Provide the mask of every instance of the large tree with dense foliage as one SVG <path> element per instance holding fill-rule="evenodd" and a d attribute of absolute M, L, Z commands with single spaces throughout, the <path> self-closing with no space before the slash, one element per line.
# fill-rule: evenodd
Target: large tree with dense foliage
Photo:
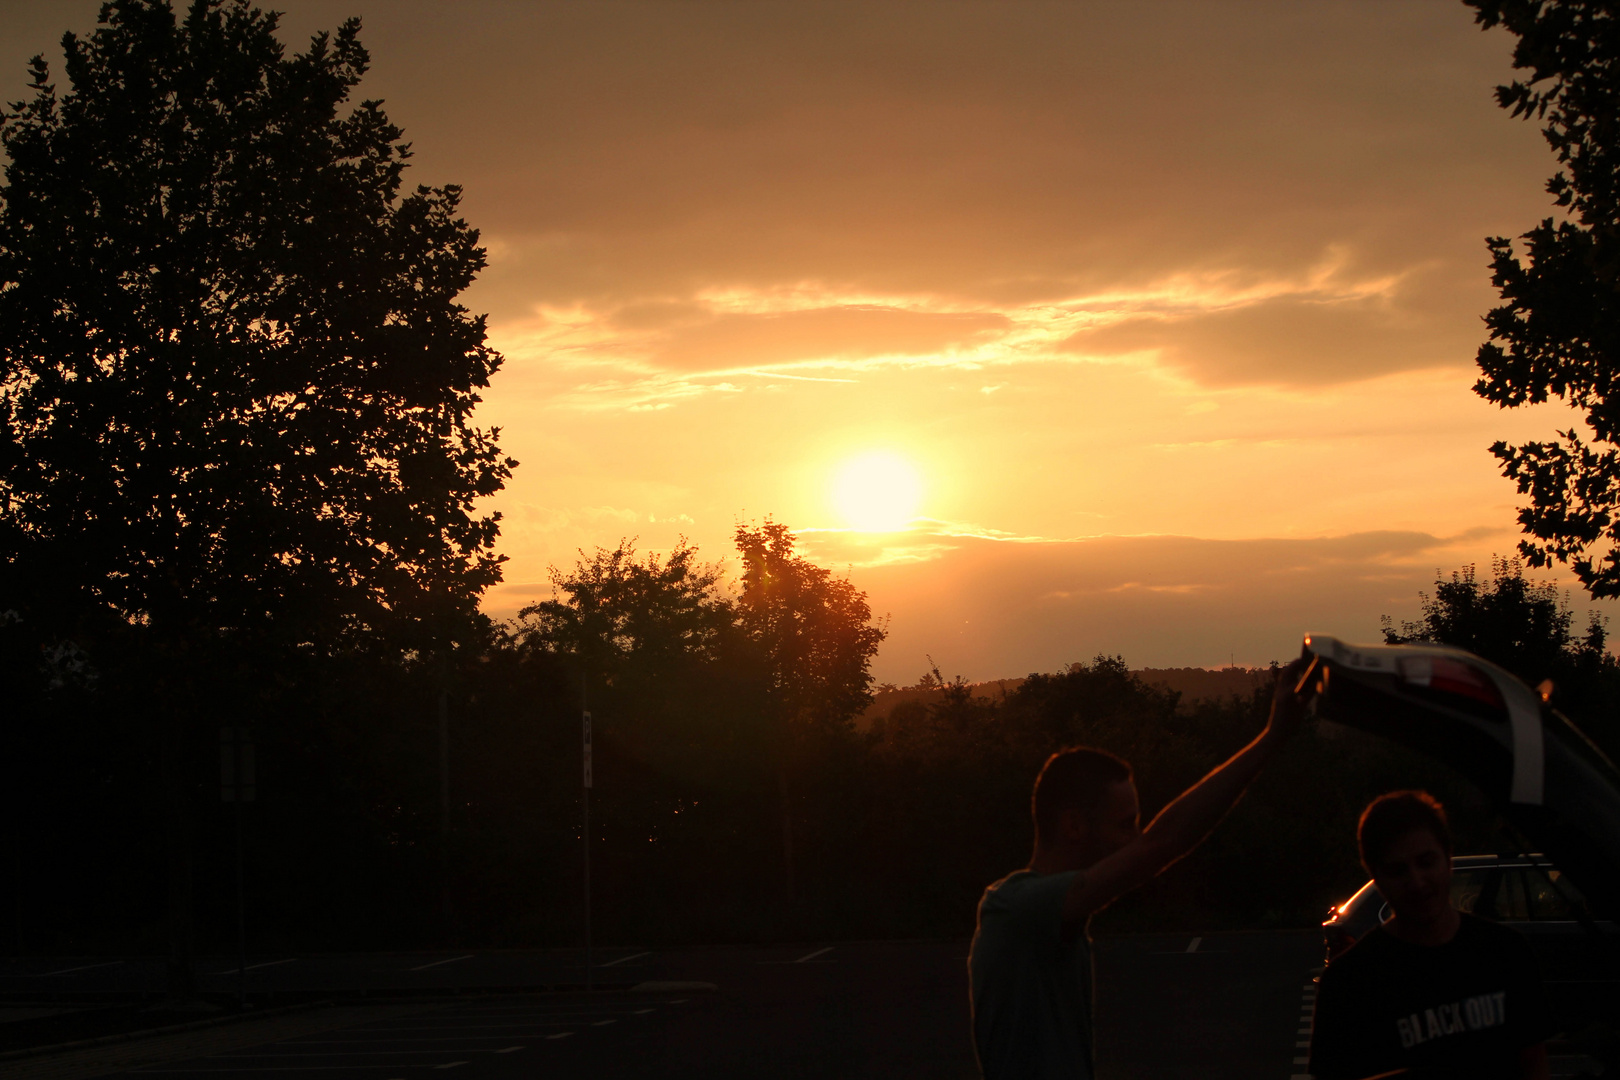
<path fill-rule="evenodd" d="M 1612 0 L 1467 0 L 1484 28 L 1503 26 L 1518 38 L 1512 63 L 1528 77 L 1497 88 L 1497 102 L 1515 116 L 1543 122 L 1543 131 L 1562 168 L 1546 185 L 1562 215 L 1545 219 L 1524 235 L 1525 258 L 1521 261 L 1510 238 L 1489 239 L 1494 282 L 1504 302 L 1486 316 L 1490 340 L 1479 349 L 1477 393 L 1502 407 L 1514 407 L 1558 398 L 1585 414 L 1585 432 L 1572 426 L 1555 441 L 1534 441 L 1515 446 L 1499 441 L 1491 450 L 1531 502 L 1518 515 L 1527 537 L 1519 547 L 1533 568 L 1564 560 L 1595 597 L 1620 595 L 1620 241 L 1620 6 Z"/>
<path fill-rule="evenodd" d="M 501 358 L 485 342 L 485 323 L 455 301 L 486 262 L 476 232 L 457 216 L 457 187 L 400 189 L 409 147 L 375 100 L 346 107 L 369 62 L 354 19 L 290 57 L 276 37 L 277 19 L 238 0 L 195 0 L 179 18 L 166 0 L 113 0 L 92 35 L 63 37 L 68 91 L 59 94 L 43 57 L 30 65 L 32 97 L 0 115 L 0 141 L 9 159 L 0 193 L 0 482 L 5 611 L 60 641 L 117 633 L 148 657 L 170 790 L 187 789 L 187 744 L 203 732 L 199 686 L 223 667 L 403 633 L 418 652 L 441 643 L 452 621 L 473 618 L 479 593 L 499 576 L 496 515 L 478 515 L 474 502 L 500 489 L 513 464 L 470 416 Z M 188 889 L 182 871 L 171 882 L 183 917 Z"/>
<path fill-rule="evenodd" d="M 853 720 L 872 700 L 869 664 L 886 634 L 886 627 L 873 620 L 865 592 L 795 552 L 795 536 L 785 524 L 768 519 L 757 527 L 738 525 L 734 537 L 743 565 L 739 603 L 741 622 L 764 667 L 769 709 L 774 728 L 781 811 L 784 894 L 791 904 L 797 897 L 797 868 L 794 839 L 796 766 L 807 741 L 849 731 Z"/>

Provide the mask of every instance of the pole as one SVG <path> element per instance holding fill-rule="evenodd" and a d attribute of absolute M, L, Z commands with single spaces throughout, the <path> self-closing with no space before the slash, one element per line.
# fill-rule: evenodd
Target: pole
<path fill-rule="evenodd" d="M 439 687 L 437 707 L 439 754 L 439 786 L 440 790 L 439 855 L 441 914 L 446 944 L 453 944 L 456 937 L 454 911 L 452 906 L 450 886 L 451 858 L 450 852 L 451 834 L 450 803 L 449 742 L 449 706 L 448 677 L 442 659 L 439 674 Z"/>
<path fill-rule="evenodd" d="M 593 989 L 591 873 L 590 852 L 590 797 L 592 785 L 592 719 L 590 711 L 584 707 L 587 703 L 586 678 L 582 668 L 582 723 L 583 779 L 582 796 L 583 820 L 583 867 L 585 970 L 585 985 L 587 993 Z"/>
<path fill-rule="evenodd" d="M 221 800 L 232 804 L 235 848 L 236 920 L 238 952 L 238 986 L 239 1008 L 246 1008 L 245 887 L 243 817 L 242 803 L 256 800 L 256 754 L 249 729 L 241 726 L 228 725 L 220 728 Z"/>
<path fill-rule="evenodd" d="M 244 864 L 242 810 L 243 801 L 240 790 L 234 804 L 234 823 L 236 854 L 236 908 L 238 939 L 238 976 L 239 1008 L 246 1009 L 246 991 L 245 978 L 246 964 L 245 935 Z"/>

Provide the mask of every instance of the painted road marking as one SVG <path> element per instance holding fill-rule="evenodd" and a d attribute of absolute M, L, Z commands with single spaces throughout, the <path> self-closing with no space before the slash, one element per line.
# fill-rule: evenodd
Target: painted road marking
<path fill-rule="evenodd" d="M 46 973 L 36 977 L 48 977 L 69 974 L 104 967 L 121 965 L 125 961 L 113 961 L 90 964 Z"/>
<path fill-rule="evenodd" d="M 566 1017 L 559 1020 L 515 1020 L 511 1023 L 440 1023 L 431 1027 L 409 1028 L 360 1028 L 364 1031 L 478 1031 L 489 1030 L 506 1031 L 512 1028 L 555 1028 L 570 1022 Z M 467 1038 L 518 1038 L 514 1035 L 471 1035 Z"/>
<path fill-rule="evenodd" d="M 362 1051 L 327 1051 L 305 1052 L 253 1051 L 208 1056 L 208 1060 L 222 1060 L 300 1057 L 363 1056 L 400 1056 L 437 1054 L 444 1055 L 460 1052 L 467 1052 L 465 1047 L 440 1049 L 402 1050 L 397 1049 Z"/>
<path fill-rule="evenodd" d="M 1317 988 L 1314 980 L 1305 982 L 1301 992 L 1301 1011 L 1297 1036 L 1301 1037 L 1295 1043 L 1296 1054 L 1291 1062 L 1295 1066 L 1309 1065 L 1309 1053 L 1314 1024 L 1314 1007 Z M 1308 1073 L 1296 1073 L 1290 1075 L 1290 1080 L 1313 1080 Z M 1307 1053 L 1300 1054 L 1299 1050 Z"/>
<path fill-rule="evenodd" d="M 1202 941 L 1202 937 L 1193 937 L 1184 951 L 1187 953 L 1196 953 Z"/>
<path fill-rule="evenodd" d="M 310 1045 L 362 1044 L 434 1041 L 445 1041 L 464 1042 L 469 1040 L 476 1041 L 503 1041 L 515 1037 L 525 1037 L 525 1032 L 485 1035 L 477 1035 L 441 1036 L 376 1039 L 303 1039 L 287 1040 L 286 1044 L 299 1046 Z M 545 1032 L 534 1032 L 537 1037 Z"/>
<path fill-rule="evenodd" d="M 804 963 L 823 955 L 833 950 L 833 947 L 826 947 L 810 953 L 793 962 L 798 963 Z"/>
<path fill-rule="evenodd" d="M 575 1032 L 569 1031 L 552 1034 L 545 1037 L 548 1039 L 560 1039 L 569 1037 Z"/>
<path fill-rule="evenodd" d="M 158 1067 L 128 1070 L 128 1072 L 149 1075 L 192 1074 L 221 1074 L 238 1075 L 248 1073 L 275 1072 L 295 1072 L 376 1069 L 395 1069 L 401 1067 L 396 1064 L 382 1065 L 344 1064 L 327 1066 L 319 1065 L 253 1067 L 236 1066 L 225 1068 L 166 1068 Z M 447 1066 L 434 1066 L 434 1068 L 443 1068 Z"/>
<path fill-rule="evenodd" d="M 591 1026 L 604 1026 L 612 1024 L 616 1022 L 616 1018 L 611 1018 L 593 1022 Z"/>
<path fill-rule="evenodd" d="M 656 1010 L 652 1008 L 648 1008 L 646 1009 L 634 1010 L 633 1015 L 645 1015 Z"/>
<path fill-rule="evenodd" d="M 464 1060 L 444 1064 L 433 1067 L 438 1070 L 445 1070 L 461 1066 L 467 1064 L 468 1062 Z"/>
<path fill-rule="evenodd" d="M 468 954 L 466 955 L 432 962 L 408 969 L 413 972 L 423 970 L 472 958 L 474 954 Z"/>
<path fill-rule="evenodd" d="M 295 962 L 297 958 L 290 958 L 281 960 L 248 965 L 244 968 L 234 967 L 216 972 L 217 975 L 224 975 L 235 974 L 241 971 L 250 971 Z"/>
<path fill-rule="evenodd" d="M 652 954 L 649 952 L 642 952 L 620 958 L 597 966 L 601 967 L 610 967 L 647 956 Z"/>
<path fill-rule="evenodd" d="M 682 1004 L 686 1003 L 688 999 L 673 999 L 668 1003 L 673 1005 L 678 1004 Z"/>
<path fill-rule="evenodd" d="M 521 1045 L 515 1045 L 503 1049 L 492 1051 L 496 1054 L 507 1054 L 519 1051 L 525 1048 Z"/>

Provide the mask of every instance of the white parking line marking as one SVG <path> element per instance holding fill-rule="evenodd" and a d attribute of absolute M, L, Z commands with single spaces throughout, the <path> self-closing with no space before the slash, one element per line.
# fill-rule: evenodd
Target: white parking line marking
<path fill-rule="evenodd" d="M 1202 941 L 1202 937 L 1193 937 L 1184 951 L 1187 953 L 1196 953 Z"/>
<path fill-rule="evenodd" d="M 597 966 L 604 968 L 613 966 L 650 955 L 650 952 L 642 952 L 632 955 L 623 957 Z"/>
<path fill-rule="evenodd" d="M 281 960 L 248 965 L 244 968 L 233 967 L 214 973 L 218 975 L 224 975 L 235 974 L 239 971 L 250 971 L 258 969 L 282 965 L 295 962 L 297 958 L 290 958 Z"/>
<path fill-rule="evenodd" d="M 521 1045 L 515 1045 L 503 1049 L 492 1051 L 496 1054 L 507 1054 L 519 1051 L 525 1048 Z"/>
<path fill-rule="evenodd" d="M 466 1052 L 466 1048 L 445 1048 L 444 1049 L 348 1051 L 288 1052 L 255 1051 L 213 1055 L 208 1055 L 206 1060 L 224 1060 L 301 1057 L 362 1056 L 388 1056 L 445 1055 L 457 1052 Z"/>
<path fill-rule="evenodd" d="M 408 969 L 413 972 L 423 970 L 472 958 L 474 954 L 468 954 L 463 956 L 455 957 L 429 963 Z"/>
<path fill-rule="evenodd" d="M 678 1004 L 682 1004 L 686 1003 L 688 999 L 673 999 L 668 1003 L 673 1005 Z"/>
<path fill-rule="evenodd" d="M 480 1024 L 439 1025 L 413 1027 L 405 1026 L 392 1027 L 358 1028 L 357 1031 L 368 1032 L 386 1032 L 405 1031 L 418 1032 L 434 1030 L 456 1032 L 468 1032 L 476 1030 L 504 1030 L 540 1026 L 556 1026 L 571 1022 L 568 1018 L 551 1021 L 536 1019 L 506 1023 Z M 487 1036 L 493 1038 L 502 1036 Z"/>
<path fill-rule="evenodd" d="M 1299 1038 L 1295 1045 L 1296 1055 L 1293 1059 L 1293 1066 L 1309 1065 L 1309 1052 L 1313 1034 L 1315 997 L 1317 988 L 1314 981 L 1309 981 L 1304 984 L 1301 995 L 1299 1026 L 1296 1033 Z M 1308 1074 L 1293 1074 L 1290 1080 L 1311 1080 Z"/>
<path fill-rule="evenodd" d="M 530 1033 L 518 1032 L 506 1032 L 501 1034 L 479 1035 L 466 1034 L 449 1036 L 401 1037 L 358 1039 L 290 1039 L 281 1044 L 295 1046 L 318 1045 L 356 1044 L 366 1045 L 382 1043 L 451 1041 L 455 1042 L 476 1041 L 505 1041 L 514 1037 L 525 1037 Z M 533 1032 L 533 1036 L 542 1036 L 546 1032 Z"/>
<path fill-rule="evenodd" d="M 645 1015 L 656 1010 L 652 1008 L 648 1008 L 646 1009 L 634 1010 L 633 1015 Z"/>
<path fill-rule="evenodd" d="M 439 1070 L 444 1070 L 453 1068 L 467 1064 L 468 1062 L 463 1060 L 444 1064 L 433 1067 Z"/>
<path fill-rule="evenodd" d="M 616 1018 L 611 1018 L 593 1022 L 591 1026 L 604 1026 L 612 1024 L 616 1022 Z"/>
<path fill-rule="evenodd" d="M 62 975 L 110 966 L 120 966 L 125 961 L 112 961 L 91 964 L 44 973 L 36 977 L 46 977 Z"/>
<path fill-rule="evenodd" d="M 797 963 L 804 963 L 832 951 L 834 947 L 826 947 L 810 953 L 793 962 Z"/>
<path fill-rule="evenodd" d="M 546 1036 L 549 1039 L 560 1039 L 569 1037 L 573 1034 L 572 1030 L 567 1032 L 562 1032 Z"/>

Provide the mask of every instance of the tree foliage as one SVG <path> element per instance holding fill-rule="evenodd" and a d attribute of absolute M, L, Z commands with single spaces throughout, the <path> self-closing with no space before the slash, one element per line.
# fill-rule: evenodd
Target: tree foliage
<path fill-rule="evenodd" d="M 747 633 L 735 574 L 722 576 L 687 545 L 653 556 L 621 543 L 556 574 L 556 596 L 452 654 L 451 892 L 458 946 L 576 945 L 581 934 L 579 635 L 596 634 L 590 704 L 596 719 L 591 842 L 597 940 L 623 944 L 968 936 L 982 888 L 1030 857 L 1030 783 L 1051 751 L 1074 742 L 1106 747 L 1132 762 L 1148 817 L 1253 736 L 1264 724 L 1268 693 L 1193 702 L 1147 682 L 1119 656 L 1103 655 L 985 693 L 931 665 L 916 694 L 884 715 L 800 726 L 791 744 L 795 892 L 783 896 L 780 771 L 784 758 L 768 653 Z M 352 949 L 443 945 L 436 719 L 422 704 L 441 685 L 433 666 L 380 650 L 312 658 L 287 691 L 288 716 L 260 739 L 261 800 L 248 817 L 249 947 Z M 13 875 L 0 876 L 0 902 L 15 902 L 29 953 L 151 948 L 161 937 L 161 875 L 152 868 L 154 799 L 138 775 L 154 754 L 119 710 L 128 666 L 83 681 L 66 665 L 58 687 L 31 696 L 0 762 L 18 833 Z M 1104 915 L 1099 930 L 1310 926 L 1364 881 L 1354 845 L 1355 818 L 1372 795 L 1399 787 L 1427 787 L 1447 802 L 1464 853 L 1505 844 L 1482 797 L 1442 765 L 1349 729 L 1312 724 L 1283 750 L 1207 843 Z M 1468 644 L 1527 643 L 1547 634 L 1580 652 L 1576 629 L 1543 587 L 1459 576 L 1425 602 L 1441 632 L 1473 627 Z M 199 938 L 210 949 L 234 940 L 229 817 L 199 814 Z"/>
<path fill-rule="evenodd" d="M 1384 638 L 1388 644 L 1431 642 L 1464 648 L 1497 664 L 1534 686 L 1550 678 L 1557 694 L 1553 700 L 1595 738 L 1612 746 L 1619 733 L 1612 720 L 1620 695 L 1620 664 L 1607 650 L 1607 628 L 1601 614 L 1592 611 L 1583 630 L 1578 631 L 1566 595 L 1552 583 L 1529 580 L 1519 559 L 1494 558 L 1489 579 L 1481 580 L 1472 564 L 1436 580 L 1433 593 L 1420 593 L 1421 617 L 1397 624 L 1389 615 L 1382 618 Z"/>
<path fill-rule="evenodd" d="M 887 631 L 873 620 L 864 592 L 796 553 L 793 534 L 784 524 L 768 520 L 758 527 L 738 526 L 734 537 L 743 565 L 738 611 L 745 632 L 764 654 L 771 696 L 780 716 L 787 724 L 826 728 L 845 725 L 871 701 L 870 662 Z"/>
<path fill-rule="evenodd" d="M 486 262 L 476 232 L 457 216 L 459 188 L 422 188 L 399 194 L 409 147 L 375 100 L 343 109 L 369 65 L 355 19 L 289 57 L 276 37 L 277 19 L 238 0 L 195 0 L 180 20 L 165 0 L 114 0 L 91 36 L 63 38 L 69 91 L 59 95 L 42 57 L 30 66 L 32 96 L 0 117 L 0 141 L 10 158 L 0 194 L 0 490 L 9 591 L 32 599 L 33 614 L 101 612 L 172 638 L 273 629 L 295 642 L 381 628 L 430 613 L 470 615 L 478 594 L 498 577 L 495 515 L 478 516 L 473 502 L 500 489 L 513 464 L 470 416 L 501 357 L 485 343 L 485 323 L 454 301 Z"/>
<path fill-rule="evenodd" d="M 1483 27 L 1503 26 L 1518 38 L 1512 63 L 1528 77 L 1497 88 L 1497 101 L 1517 117 L 1544 122 L 1543 131 L 1562 168 L 1546 185 L 1563 216 L 1548 217 L 1523 236 L 1526 260 L 1521 261 L 1510 238 L 1489 238 L 1493 279 L 1504 303 L 1486 315 L 1489 338 L 1476 357 L 1483 374 L 1474 391 L 1500 406 L 1515 407 L 1559 398 L 1584 413 L 1586 433 L 1571 427 L 1556 441 L 1534 441 L 1514 446 L 1500 440 L 1490 449 L 1530 502 L 1518 516 L 1528 537 L 1519 548 L 1533 568 L 1564 560 L 1594 597 L 1620 595 L 1620 395 L 1615 392 L 1620 370 L 1620 17 L 1614 0 L 1467 0 Z"/>

